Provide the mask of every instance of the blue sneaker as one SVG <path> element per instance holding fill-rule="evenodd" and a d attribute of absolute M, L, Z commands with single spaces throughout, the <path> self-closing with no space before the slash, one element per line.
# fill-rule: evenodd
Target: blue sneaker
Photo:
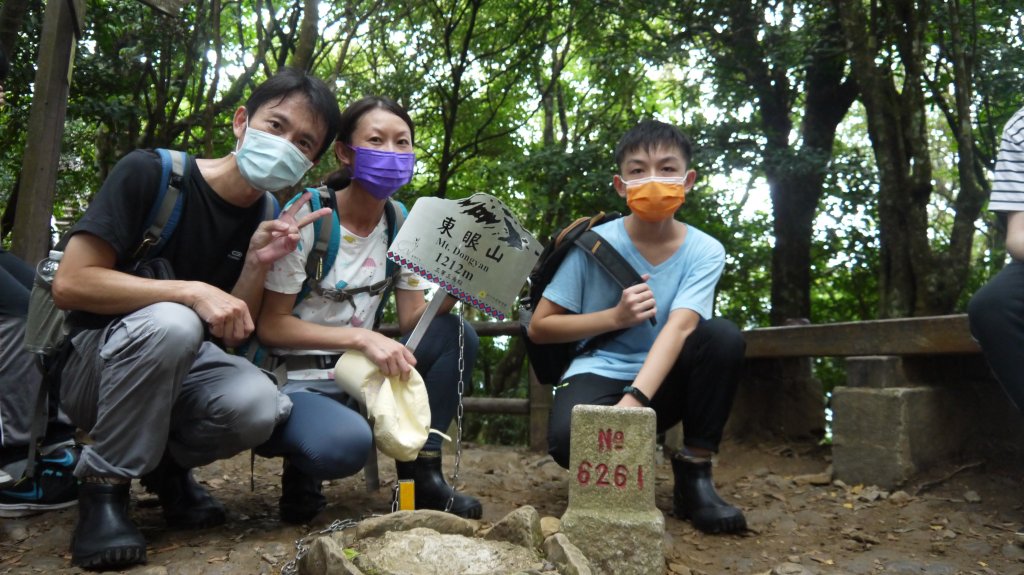
<path fill-rule="evenodd" d="M 79 457 L 78 451 L 74 447 L 62 446 L 47 453 L 38 455 L 34 476 L 30 478 L 20 478 L 12 484 L 3 485 L 0 489 L 0 517 L 9 518 L 21 517 L 53 510 L 66 508 L 76 504 L 78 496 L 78 484 L 73 472 Z"/>

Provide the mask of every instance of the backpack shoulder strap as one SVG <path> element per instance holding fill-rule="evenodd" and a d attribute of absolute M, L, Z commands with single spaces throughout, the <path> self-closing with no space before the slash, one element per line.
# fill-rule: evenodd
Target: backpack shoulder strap
<path fill-rule="evenodd" d="M 146 256 L 154 256 L 161 250 L 179 222 L 183 210 L 184 198 L 184 183 L 187 179 L 190 166 L 188 155 L 181 151 L 160 148 L 156 150 L 161 159 L 161 180 L 157 196 L 144 224 L 143 240 L 135 251 L 134 258 L 139 259 Z"/>
<path fill-rule="evenodd" d="M 586 230 L 575 240 L 574 244 L 587 252 L 598 264 L 602 268 L 613 278 L 617 285 L 623 289 L 643 282 L 642 278 L 620 253 L 616 250 L 598 234 L 592 230 Z"/>
<path fill-rule="evenodd" d="M 320 219 L 314 222 L 315 241 L 306 264 L 306 281 L 296 300 L 296 304 L 312 291 L 323 297 L 336 301 L 347 301 L 359 294 L 381 295 L 381 304 L 386 300 L 402 268 L 393 262 L 387 259 L 384 279 L 371 285 L 354 288 L 349 287 L 338 289 L 324 288 L 319 284 L 331 268 L 339 252 L 341 231 L 337 214 L 336 195 L 327 188 L 321 188 L 319 198 L 315 193 L 311 201 L 311 209 L 316 210 L 326 203 L 332 207 L 331 226 L 319 226 Z M 385 221 L 388 232 L 388 245 L 393 240 L 407 215 L 405 207 L 399 202 L 391 200 L 385 204 Z M 375 316 L 375 328 L 379 323 L 385 306 L 379 304 Z"/>
<path fill-rule="evenodd" d="M 263 203 L 263 221 L 266 221 L 276 219 L 280 214 L 281 209 L 277 198 L 271 193 L 267 191 L 264 196 Z"/>
<path fill-rule="evenodd" d="M 374 318 L 374 330 L 378 328 L 381 323 L 388 298 L 396 285 L 402 268 L 390 258 L 386 258 L 385 275 L 385 285 Z M 385 205 L 385 216 L 388 233 L 388 248 L 393 241 L 405 220 L 407 215 L 407 210 L 403 203 L 390 198 Z"/>
<path fill-rule="evenodd" d="M 306 281 L 296 300 L 296 304 L 303 299 L 310 291 L 315 289 L 330 270 L 337 256 L 340 240 L 340 225 L 335 194 L 329 188 L 324 187 L 316 189 L 310 188 L 306 189 L 311 193 L 310 204 L 311 211 L 316 211 L 325 206 L 330 207 L 332 212 L 329 218 L 321 218 L 313 221 L 314 241 L 309 252 L 306 263 Z"/>
<path fill-rule="evenodd" d="M 385 216 L 388 233 L 388 247 L 393 242 L 399 230 L 404 223 L 407 215 L 407 210 L 403 204 L 390 198 L 385 205 Z M 391 260 L 387 258 L 386 263 L 386 275 L 389 277 L 396 275 L 400 270 L 399 266 Z"/>
<path fill-rule="evenodd" d="M 389 204 L 394 211 L 394 228 L 391 232 L 389 239 L 393 240 L 397 233 L 401 228 L 408 215 L 408 210 L 404 204 L 398 200 L 390 199 Z"/>
<path fill-rule="evenodd" d="M 616 250 L 602 237 L 591 229 L 587 229 L 575 240 L 574 244 L 585 251 L 616 283 L 620 288 L 624 289 L 642 283 L 643 279 L 622 255 Z M 652 316 L 651 321 L 652 325 L 656 325 L 656 320 Z"/>

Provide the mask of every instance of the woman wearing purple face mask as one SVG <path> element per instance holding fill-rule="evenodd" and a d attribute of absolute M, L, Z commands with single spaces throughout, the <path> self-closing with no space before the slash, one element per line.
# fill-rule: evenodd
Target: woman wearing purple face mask
<path fill-rule="evenodd" d="M 363 417 L 345 405 L 348 399 L 333 380 L 333 368 L 341 352 L 359 350 L 387 376 L 405 378 L 414 366 L 422 376 L 428 390 L 432 429 L 448 430 L 458 404 L 459 357 L 458 334 L 460 319 L 448 313 L 456 300 L 447 301 L 413 354 L 400 342 L 373 331 L 378 310 L 393 286 L 400 329 L 408 335 L 426 308 L 424 280 L 404 269 L 389 278 L 386 252 L 390 236 L 387 209 L 406 211 L 392 196 L 411 180 L 415 159 L 413 151 L 414 125 L 404 108 L 386 97 L 367 97 L 345 108 L 334 149 L 341 169 L 327 178 L 326 185 L 336 201 L 337 255 L 319 268 L 307 265 L 315 240 L 314 229 L 304 230 L 300 247 L 275 265 L 267 274 L 264 303 L 257 329 L 261 343 L 286 365 L 288 376 L 283 390 L 293 401 L 292 415 L 256 453 L 285 458 L 280 504 L 281 520 L 293 523 L 308 523 L 326 504 L 321 481 L 352 475 L 361 469 L 372 446 L 370 429 Z M 446 509 L 453 492 L 441 472 L 441 436 L 432 434 L 415 461 L 396 463 L 398 479 L 415 479 L 416 509 Z M 483 509 L 475 498 L 456 492 L 449 511 L 462 517 L 479 518 Z M 479 340 L 468 323 L 464 322 L 465 379 L 471 375 Z M 317 268 L 318 282 L 307 269 Z"/>

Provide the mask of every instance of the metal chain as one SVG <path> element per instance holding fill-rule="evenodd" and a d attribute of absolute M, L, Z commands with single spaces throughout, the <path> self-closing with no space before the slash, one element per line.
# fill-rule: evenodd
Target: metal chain
<path fill-rule="evenodd" d="M 455 463 L 451 486 L 451 493 L 444 511 L 449 512 L 453 506 L 459 474 L 462 454 L 462 442 L 464 406 L 463 405 L 465 361 L 464 353 L 465 347 L 465 328 L 463 316 L 464 305 L 460 300 L 458 304 L 459 312 L 458 316 L 459 332 L 459 338 L 458 347 L 459 351 L 458 368 L 459 372 L 458 387 L 458 403 L 456 416 L 457 426 Z"/>
<path fill-rule="evenodd" d="M 298 562 L 309 552 L 309 546 L 313 540 L 321 536 L 332 534 L 355 526 L 360 522 L 352 519 L 336 519 L 328 526 L 321 530 L 309 532 L 307 535 L 295 541 L 296 553 L 295 557 L 282 567 L 281 575 L 297 575 L 298 571 Z"/>

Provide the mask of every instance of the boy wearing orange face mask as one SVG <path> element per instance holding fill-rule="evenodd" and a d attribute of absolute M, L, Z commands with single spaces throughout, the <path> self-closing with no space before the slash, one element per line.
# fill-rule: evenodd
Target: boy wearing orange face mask
<path fill-rule="evenodd" d="M 712 456 L 717 451 L 734 397 L 746 345 L 737 327 L 727 320 L 711 317 L 715 286 L 724 267 L 725 252 L 719 241 L 674 217 L 697 175 L 691 167 L 691 143 L 676 127 L 649 119 L 632 128 L 619 142 L 614 156 L 621 172 L 613 178 L 614 188 L 630 209 L 631 214 L 593 228 L 635 268 L 645 282 L 622 290 L 593 260 L 577 248 L 569 253 L 545 291 L 530 324 L 529 337 L 537 343 L 567 342 L 613 333 L 575 358 L 555 390 L 549 429 L 549 452 L 560 465 L 568 468 L 571 408 L 579 404 L 654 408 L 659 433 L 682 421 L 685 430 L 684 449 L 671 457 L 675 482 L 673 505 L 675 515 L 707 533 L 734 533 L 747 529 L 743 512 L 725 502 L 716 492 L 711 478 Z"/>

